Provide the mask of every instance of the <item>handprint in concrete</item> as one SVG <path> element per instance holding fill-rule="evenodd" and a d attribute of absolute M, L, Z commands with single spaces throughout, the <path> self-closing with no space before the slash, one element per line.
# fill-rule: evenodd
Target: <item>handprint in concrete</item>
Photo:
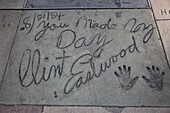
<path fill-rule="evenodd" d="M 115 72 L 115 74 L 117 77 L 119 81 L 121 88 L 125 89 L 126 90 L 127 90 L 133 87 L 134 83 L 135 84 L 139 77 L 137 76 L 133 78 L 131 78 L 130 74 L 131 76 L 131 68 L 129 65 L 128 69 L 124 64 L 123 67 L 124 68 L 118 67 L 119 73 Z"/>
<path fill-rule="evenodd" d="M 150 79 L 149 79 L 144 76 L 142 76 L 142 77 L 149 86 L 154 89 L 158 91 L 161 91 L 163 88 L 163 78 L 165 77 L 165 73 L 160 71 L 160 70 L 157 66 L 155 69 L 155 66 L 153 66 L 150 68 L 151 67 L 146 67 L 147 71 L 148 70 L 150 77 Z"/>

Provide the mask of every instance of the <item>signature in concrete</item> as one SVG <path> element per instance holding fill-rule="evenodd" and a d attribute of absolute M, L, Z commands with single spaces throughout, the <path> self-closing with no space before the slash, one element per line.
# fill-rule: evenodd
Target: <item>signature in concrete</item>
<path fill-rule="evenodd" d="M 51 77 L 55 77 L 58 75 L 60 78 L 65 70 L 64 67 L 67 59 L 73 58 L 73 56 L 68 54 L 68 48 L 74 48 L 74 50 L 78 50 L 80 48 L 92 47 L 94 51 L 86 52 L 80 55 L 74 55 L 74 59 L 71 63 L 71 67 L 68 67 L 69 70 L 68 74 L 72 75 L 66 82 L 64 88 L 64 93 L 67 94 L 71 93 L 75 88 L 79 88 L 94 79 L 95 77 L 98 78 L 114 65 L 118 60 L 127 57 L 127 54 L 131 54 L 135 52 L 139 53 L 138 45 L 136 37 L 132 35 L 133 36 L 129 37 L 131 42 L 125 47 L 121 49 L 115 53 L 114 52 L 108 55 L 108 59 L 102 63 L 97 60 L 101 60 L 101 58 L 107 54 L 106 47 L 111 45 L 115 37 L 108 37 L 108 35 L 103 35 L 99 31 L 95 36 L 89 37 L 85 36 L 77 37 L 77 31 L 71 28 L 67 28 L 62 30 L 61 31 L 55 40 L 52 40 L 56 43 L 54 48 L 63 53 L 61 57 L 56 57 L 56 62 L 49 67 L 41 62 L 43 61 L 42 56 L 42 51 L 38 49 L 32 50 L 27 48 L 23 53 L 20 63 L 19 70 L 19 76 L 20 82 L 23 87 L 28 87 L 33 84 L 37 85 L 44 81 L 48 82 Z M 147 25 L 146 23 L 142 23 L 138 22 L 136 18 L 132 18 L 125 23 L 123 29 L 125 29 L 129 32 L 134 34 L 138 32 L 139 30 L 142 31 L 144 36 L 141 36 L 143 43 L 147 43 L 153 35 L 154 28 L 152 24 Z M 95 21 L 95 24 L 92 19 L 87 19 L 87 17 L 82 16 L 82 18 L 79 18 L 74 27 L 77 27 L 87 29 L 114 30 L 116 24 L 112 23 L 111 19 L 103 23 L 99 23 Z M 135 83 L 138 78 L 139 77 L 131 78 L 130 73 L 132 72 L 130 67 L 123 66 L 123 68 L 119 67 L 119 73 L 115 73 L 118 78 L 122 88 L 127 89 L 131 88 Z M 47 30 L 54 30 L 56 25 L 43 21 L 38 25 L 42 27 L 40 34 L 44 34 Z M 121 73 L 126 71 L 126 74 Z M 67 40 L 69 36 L 69 42 Z M 81 23 L 83 20 L 83 24 Z M 50 25 L 54 25 L 53 27 Z M 42 36 L 44 35 L 39 35 Z"/>
<path fill-rule="evenodd" d="M 147 24 L 143 22 L 139 23 L 138 22 L 136 18 L 134 18 L 130 19 L 124 26 L 123 29 L 127 29 L 131 32 L 129 33 L 136 33 L 141 30 L 142 31 L 143 31 L 145 35 L 144 35 L 143 39 L 143 43 L 147 43 L 149 41 L 153 34 L 155 27 L 154 28 L 153 24 L 151 24 L 147 25 Z M 129 30 L 129 26 L 131 26 L 130 28 Z"/>
<path fill-rule="evenodd" d="M 134 37 L 132 37 L 132 44 L 131 44 L 125 49 L 120 50 L 120 52 L 118 54 L 111 56 L 108 60 L 103 63 L 99 63 L 94 61 L 97 59 L 90 54 L 85 54 L 81 56 L 73 62 L 73 64 L 70 69 L 72 76 L 67 82 L 64 88 L 64 92 L 65 94 L 69 94 L 74 88 L 78 88 L 83 85 L 90 81 L 95 77 L 97 78 L 101 76 L 103 74 L 101 73 L 107 72 L 108 69 L 110 69 L 110 67 L 114 65 L 114 63 L 118 61 L 119 59 L 124 58 L 127 54 L 128 53 L 138 52 L 136 53 L 140 52 L 139 51 L 137 47 L 136 42 Z M 89 67 L 89 70 L 84 71 L 84 69 L 87 67 Z M 85 67 L 80 69 L 78 67 Z"/>
<path fill-rule="evenodd" d="M 27 30 L 29 32 L 25 33 L 28 34 L 33 31 L 33 28 L 37 29 L 38 31 L 35 36 L 35 39 L 33 40 L 37 41 L 42 38 L 45 33 L 49 30 L 53 30 L 52 31 L 56 29 L 69 27 L 69 25 L 70 24 L 61 22 L 61 19 L 64 19 L 62 18 L 66 15 L 60 12 L 54 12 L 56 11 L 52 12 L 46 11 L 45 12 L 41 14 L 35 13 L 33 17 L 31 16 L 29 16 L 25 17 L 22 21 L 23 25 L 24 26 L 19 29 L 22 31 L 23 31 Z M 57 21 L 57 23 L 51 23 L 50 21 L 54 19 L 58 20 Z M 36 23 L 38 23 L 39 21 L 40 23 L 36 25 Z"/>

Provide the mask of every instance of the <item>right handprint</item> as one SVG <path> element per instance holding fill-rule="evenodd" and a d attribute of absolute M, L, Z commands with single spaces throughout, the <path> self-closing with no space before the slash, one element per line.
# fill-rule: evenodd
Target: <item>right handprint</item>
<path fill-rule="evenodd" d="M 161 91 L 163 88 L 163 79 L 165 75 L 165 73 L 160 71 L 161 70 L 157 67 L 153 66 L 150 68 L 151 67 L 146 67 L 147 71 L 148 70 L 150 77 L 150 79 L 149 79 L 144 76 L 142 76 L 142 77 L 149 86 L 154 89 L 158 91 Z"/>

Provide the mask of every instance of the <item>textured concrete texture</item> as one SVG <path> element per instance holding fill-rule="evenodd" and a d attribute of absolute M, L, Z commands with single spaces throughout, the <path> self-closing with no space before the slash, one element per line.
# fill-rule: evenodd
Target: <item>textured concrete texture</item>
<path fill-rule="evenodd" d="M 0 11 L 0 84 L 1 86 L 1 81 L 4 73 L 7 62 L 11 48 L 13 40 L 14 39 L 17 28 L 19 21 L 21 13 L 20 11 Z"/>
<path fill-rule="evenodd" d="M 169 28 L 170 24 L 170 20 L 166 21 L 157 21 L 158 26 L 160 34 L 161 34 L 162 40 L 165 48 L 166 54 L 169 62 L 170 64 L 170 31 L 169 33 L 170 29 L 170 26 Z"/>
<path fill-rule="evenodd" d="M 151 11 L 148 9 L 134 10 L 136 9 L 121 9 L 117 10 L 47 10 L 49 11 L 38 10 L 24 11 L 20 21 L 19 28 L 15 40 L 4 79 L 2 85 L 0 93 L 0 103 L 7 104 L 30 104 L 53 105 L 79 105 L 110 106 L 170 106 L 170 75 L 169 70 L 163 49 L 159 41 L 159 37 L 157 33 L 156 25 L 154 23 Z"/>
<path fill-rule="evenodd" d="M 124 109 L 118 108 L 114 108 L 114 107 L 107 109 L 100 107 L 44 107 L 44 109 L 43 113 L 122 113 L 120 112 Z"/>
<path fill-rule="evenodd" d="M 6 106 L 0 105 L 0 113 L 42 113 L 43 111 L 43 107 L 41 106 L 26 106 L 22 105 L 10 106 Z"/>
<path fill-rule="evenodd" d="M 168 0 L 150 0 L 152 5 L 153 11 L 155 15 L 156 19 L 170 19 L 170 1 Z"/>
<path fill-rule="evenodd" d="M 20 9 L 24 7 L 24 4 L 26 0 L 0 0 L 0 9 Z"/>
<path fill-rule="evenodd" d="M 147 0 L 27 0 L 26 7 L 27 8 L 45 8 L 43 9 L 50 8 L 144 8 L 149 7 Z"/>
<path fill-rule="evenodd" d="M 120 113 L 170 113 L 170 108 L 126 108 Z"/>

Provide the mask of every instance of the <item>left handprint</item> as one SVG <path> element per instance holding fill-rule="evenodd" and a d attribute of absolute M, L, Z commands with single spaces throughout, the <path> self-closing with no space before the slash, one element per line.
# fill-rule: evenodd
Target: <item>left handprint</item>
<path fill-rule="evenodd" d="M 124 64 L 123 67 L 124 68 L 118 67 L 119 71 L 119 72 L 118 74 L 115 70 L 115 74 L 118 78 L 121 88 L 125 89 L 126 90 L 127 90 L 133 87 L 133 86 L 137 81 L 139 77 L 137 76 L 133 78 L 132 79 L 130 75 L 131 73 L 131 68 L 129 65 L 128 69 Z"/>

